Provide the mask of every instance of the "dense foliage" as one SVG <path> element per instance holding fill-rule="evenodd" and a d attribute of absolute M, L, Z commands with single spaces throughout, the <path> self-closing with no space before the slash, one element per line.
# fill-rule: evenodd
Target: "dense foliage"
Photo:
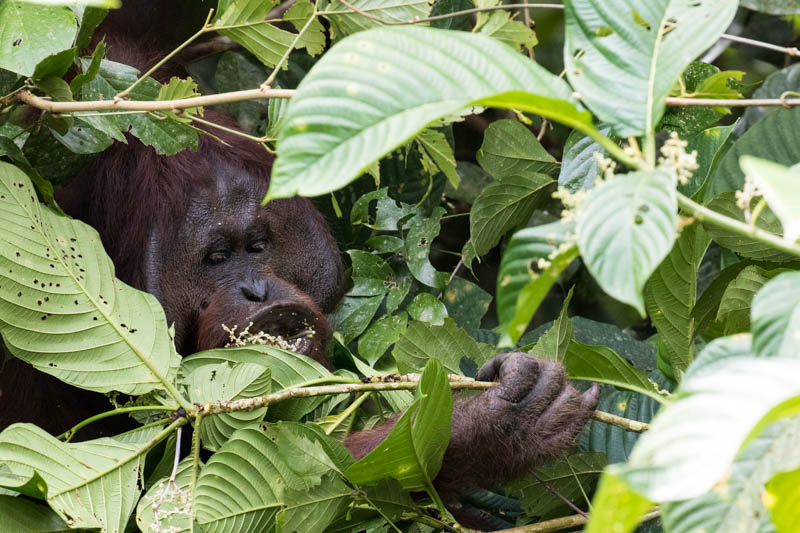
<path fill-rule="evenodd" d="M 189 65 L 194 78 L 161 84 L 130 67 L 106 60 L 104 42 L 86 50 L 108 6 L 0 0 L 0 336 L 12 356 L 73 385 L 112 395 L 118 413 L 133 413 L 143 427 L 117 437 L 72 443 L 73 431 L 55 437 L 30 424 L 17 424 L 0 432 L 0 526 L 28 532 L 85 528 L 106 531 L 433 531 L 451 526 L 433 485 L 449 437 L 450 387 L 461 387 L 490 356 L 511 348 L 563 362 L 572 378 L 605 384 L 599 409 L 623 417 L 644 435 L 593 420 L 574 454 L 494 491 L 464 491 L 464 503 L 481 509 L 497 528 L 540 522 L 550 531 L 583 523 L 560 519 L 591 508 L 588 531 L 629 531 L 656 506 L 661 519 L 640 526 L 652 531 L 798 531 L 800 490 L 800 347 L 800 123 L 797 48 L 780 48 L 798 38 L 800 4 L 795 0 L 648 0 L 567 0 L 562 9 L 534 9 L 539 38 L 519 8 L 491 0 L 319 0 L 297 0 L 274 21 L 275 1 L 224 0 L 193 39 L 219 34 L 229 38 L 225 50 Z M 228 102 L 227 109 L 252 141 L 278 152 L 267 200 L 299 195 L 316 197 L 345 250 L 351 282 L 332 317 L 334 374 L 308 358 L 267 345 L 214 350 L 179 358 L 162 310 L 154 298 L 119 282 L 94 230 L 61 214 L 52 192 L 127 132 L 165 156 L 197 147 L 203 102 L 132 111 L 109 108 L 110 102 L 179 100 L 204 94 L 262 87 L 297 90 Z M 380 450 L 356 463 L 339 441 L 346 435 L 408 409 Z M 727 31 L 774 42 L 769 52 L 719 39 Z M 403 390 L 381 391 L 381 375 L 410 374 Z M 192 452 L 178 463 L 182 425 L 193 424 Z M 749 97 L 772 100 L 742 113 L 730 109 Z M 317 395 L 316 385 L 350 386 Z M 292 386 L 310 390 L 304 395 L 279 394 Z M 84 102 L 68 110 L 46 106 Z M 62 251 L 81 260 L 60 261 Z M 691 99 L 719 100 L 693 106 Z"/>

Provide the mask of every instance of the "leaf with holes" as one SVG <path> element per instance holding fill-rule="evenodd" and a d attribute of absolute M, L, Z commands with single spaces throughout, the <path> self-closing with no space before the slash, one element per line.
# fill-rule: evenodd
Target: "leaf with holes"
<path fill-rule="evenodd" d="M 570 82 L 590 109 L 621 138 L 653 132 L 665 110 L 665 100 L 684 68 L 703 51 L 715 43 L 731 22 L 737 10 L 737 3 L 729 0 L 653 0 L 643 3 L 636 0 L 621 0 L 614 2 L 600 2 L 593 0 L 570 0 L 565 3 L 566 33 L 564 51 L 565 71 Z"/>
<path fill-rule="evenodd" d="M 22 171 L 10 164 L 0 162 L 0 220 L 4 229 L 0 237 L 0 332 L 5 344 L 14 355 L 41 370 L 75 386 L 99 392 L 119 391 L 127 394 L 138 395 L 170 385 L 175 377 L 180 358 L 174 348 L 163 311 L 154 297 L 125 285 L 114 277 L 114 269 L 95 230 L 81 222 L 57 215 L 39 203 L 29 179 Z"/>
<path fill-rule="evenodd" d="M 332 39 L 338 39 L 362 31 L 380 27 L 386 22 L 405 22 L 425 18 L 430 15 L 432 2 L 428 0 L 355 0 L 349 4 L 370 15 L 369 18 L 353 10 L 337 0 L 331 0 L 327 5 L 321 8 L 330 14 L 324 16 L 330 23 Z"/>
<path fill-rule="evenodd" d="M 472 105 L 507 107 L 539 114 L 599 136 L 592 125 L 591 118 L 574 100 L 565 82 L 504 45 L 486 36 L 420 27 L 396 26 L 361 32 L 344 39 L 320 59 L 303 80 L 291 102 L 277 144 L 277 155 L 266 200 L 297 195 L 314 196 L 334 191 L 348 184 L 383 156 L 404 143 L 437 119 L 462 113 Z"/>
<path fill-rule="evenodd" d="M 603 290 L 616 299 L 634 306 L 643 317 L 645 313 L 642 291 L 649 277 L 672 248 L 676 236 L 677 222 L 677 200 L 669 169 L 661 167 L 652 171 L 632 172 L 615 178 L 598 186 L 590 192 L 579 214 L 576 228 L 579 248 L 586 265 Z"/>
<path fill-rule="evenodd" d="M 77 24 L 74 14 L 67 6 L 48 6 L 16 0 L 6 0 L 0 4 L 0 41 L 3 45 L 3 49 L 0 53 L 0 68 L 28 76 L 32 76 L 37 64 L 49 56 L 70 48 L 77 31 Z"/>

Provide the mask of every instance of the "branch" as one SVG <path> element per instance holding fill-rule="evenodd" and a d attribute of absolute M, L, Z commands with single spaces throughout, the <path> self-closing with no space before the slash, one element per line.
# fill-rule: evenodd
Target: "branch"
<path fill-rule="evenodd" d="M 649 430 L 649 424 L 642 422 L 625 418 L 601 411 L 593 411 L 592 417 L 594 420 L 618 427 L 629 432 L 643 433 Z"/>
<path fill-rule="evenodd" d="M 771 247 L 795 256 L 800 257 L 800 246 L 790 242 L 777 235 L 718 213 L 694 201 L 679 192 L 677 196 L 679 207 L 698 220 L 727 230 L 740 235 L 748 237 L 765 244 Z"/>
<path fill-rule="evenodd" d="M 567 529 L 571 529 L 585 524 L 589 521 L 584 517 L 580 515 L 571 515 L 573 516 L 562 517 L 533 524 L 509 529 L 502 530 L 502 533 L 550 533 Z M 660 510 L 657 509 L 641 516 L 639 522 L 642 523 L 651 520 L 660 516 Z"/>
<path fill-rule="evenodd" d="M 700 98 L 668 97 L 666 100 L 666 106 L 684 106 L 729 107 L 754 107 L 758 106 L 769 107 L 782 107 L 789 108 L 800 105 L 800 98 L 753 99 L 722 99 Z"/>
<path fill-rule="evenodd" d="M 260 88 L 187 98 L 178 100 L 134 101 L 121 99 L 93 101 L 63 102 L 56 102 L 36 96 L 29 91 L 22 91 L 17 95 L 17 99 L 36 108 L 53 113 L 70 113 L 82 111 L 110 111 L 127 110 L 138 111 L 175 110 L 179 109 L 223 104 L 248 100 L 276 98 L 291 98 L 297 91 L 286 89 L 272 89 L 266 86 Z"/>

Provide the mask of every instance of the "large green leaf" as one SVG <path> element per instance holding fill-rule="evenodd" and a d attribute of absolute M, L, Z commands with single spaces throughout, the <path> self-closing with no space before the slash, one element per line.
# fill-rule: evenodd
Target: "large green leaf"
<path fill-rule="evenodd" d="M 767 357 L 775 357 L 798 358 L 800 354 L 797 338 L 800 327 L 800 272 L 786 272 L 777 276 L 766 284 L 754 297 L 752 303 L 752 317 L 753 349 L 756 354 Z"/>
<path fill-rule="evenodd" d="M 705 194 L 706 201 L 719 195 L 720 193 L 742 189 L 744 181 L 744 174 L 738 162 L 743 155 L 751 155 L 780 164 L 790 166 L 800 161 L 800 135 L 796 126 L 800 120 L 800 108 L 778 109 L 766 115 L 742 135 L 722 157 L 708 181 Z"/>
<path fill-rule="evenodd" d="M 702 2 L 691 0 L 654 0 L 644 3 L 633 0 L 606 2 L 595 0 L 570 0 L 565 2 L 566 40 L 564 48 L 565 69 L 570 82 L 590 109 L 619 136 L 624 137 L 652 132 L 665 111 L 665 100 L 682 71 L 692 60 L 715 42 L 730 23 L 736 13 L 737 3 L 729 0 L 709 0 Z"/>
<path fill-rule="evenodd" d="M 272 383 L 271 370 L 263 365 L 256 363 L 233 363 L 223 362 L 218 364 L 207 364 L 195 368 L 185 379 L 188 384 L 189 399 L 194 403 L 228 401 L 263 396 L 270 392 Z M 204 447 L 213 451 L 219 448 L 237 430 L 261 421 L 267 410 L 266 406 L 257 409 L 227 413 L 205 418 L 196 430 L 200 432 L 200 436 Z"/>
<path fill-rule="evenodd" d="M 693 533 L 700 530 L 710 533 L 720 533 L 758 531 L 758 527 L 767 514 L 762 496 L 765 484 L 775 473 L 795 467 L 800 463 L 800 449 L 797 445 L 797 433 L 800 428 L 800 421 L 795 419 L 778 422 L 753 441 L 734 461 L 729 475 L 720 487 L 694 499 L 664 504 L 662 508 L 662 521 L 671 533 Z"/>
<path fill-rule="evenodd" d="M 767 493 L 764 499 L 769 502 L 770 514 L 775 525 L 780 533 L 791 533 L 800 530 L 800 516 L 797 512 L 800 501 L 800 468 L 793 471 L 779 474 L 766 484 Z"/>
<path fill-rule="evenodd" d="M 589 194 L 579 215 L 576 228 L 579 248 L 586 265 L 603 290 L 619 301 L 632 305 L 644 316 L 645 312 L 643 294 L 644 286 L 652 273 L 671 250 L 676 236 L 677 222 L 677 200 L 670 173 L 667 169 L 661 167 L 653 171 L 634 172 L 619 176 L 593 189 Z"/>
<path fill-rule="evenodd" d="M 463 112 L 471 105 L 512 107 L 544 115 L 596 133 L 591 124 L 591 117 L 575 103 L 565 82 L 497 41 L 485 36 L 419 27 L 397 26 L 360 32 L 339 42 L 317 63 L 303 80 L 290 104 L 277 144 L 278 156 L 273 170 L 268 199 L 301 195 L 312 196 L 334 191 L 352 181 L 377 160 L 412 137 L 437 119 Z"/>
<path fill-rule="evenodd" d="M 698 268 L 711 240 L 701 226 L 695 224 L 682 229 L 671 251 L 652 275 L 647 285 L 646 301 L 648 314 L 659 335 L 659 342 L 663 344 L 665 357 L 674 371 L 684 372 L 694 358 L 695 319 L 692 314 L 697 297 Z"/>
<path fill-rule="evenodd" d="M 378 446 L 359 461 L 348 467 L 345 473 L 352 483 L 371 485 L 384 478 L 391 477 L 398 480 L 406 490 L 425 490 L 434 495 L 433 481 L 440 470 L 443 456 L 449 441 L 453 404 L 446 371 L 438 360 L 430 359 L 421 376 L 416 396 L 417 408 L 412 407 L 398 419 L 392 431 Z"/>
<path fill-rule="evenodd" d="M 124 532 L 127 521 L 139 498 L 140 489 L 138 484 L 144 464 L 144 454 L 140 452 L 148 440 L 138 443 L 106 438 L 74 444 L 61 442 L 35 426 L 28 424 L 14 424 L 0 433 L 0 465 L 4 465 L 14 474 L 25 477 L 40 476 L 46 487 L 47 500 L 51 507 L 63 517 L 70 517 L 70 526 L 80 528 L 103 528 L 103 532 Z"/>
<path fill-rule="evenodd" d="M 767 270 L 755 265 L 748 265 L 728 284 L 721 298 L 717 314 L 717 321 L 724 326 L 725 335 L 748 332 L 751 324 L 751 305 L 754 297 L 768 281 L 780 273 L 784 269 Z"/>
<path fill-rule="evenodd" d="M 486 361 L 495 354 L 495 349 L 488 345 L 476 342 L 463 330 L 457 327 L 452 319 L 446 318 L 443 326 L 436 326 L 423 322 L 411 322 L 407 330 L 398 340 L 392 353 L 398 365 L 400 373 L 418 372 L 425 368 L 429 360 L 436 359 L 446 368 L 449 373 L 458 374 L 463 374 L 461 367 L 462 359 L 466 358 L 479 367 Z"/>
<path fill-rule="evenodd" d="M 306 355 L 289 352 L 270 346 L 253 345 L 245 347 L 209 350 L 189 356 L 181 360 L 181 371 L 186 376 L 190 376 L 199 369 L 208 366 L 224 364 L 234 367 L 245 364 L 249 374 L 253 369 L 248 365 L 258 365 L 271 372 L 271 393 L 308 382 L 322 380 L 331 376 L 330 372 L 321 365 Z M 269 406 L 269 420 L 298 420 L 313 410 L 323 401 L 324 397 L 293 399 Z M 256 389 L 266 390 L 266 385 L 256 377 L 251 383 Z M 189 385 L 193 380 L 189 379 Z"/>
<path fill-rule="evenodd" d="M 752 431 L 774 407 L 786 405 L 786 400 L 795 400 L 800 394 L 800 386 L 796 377 L 800 371 L 800 362 L 788 359 L 767 359 L 737 355 L 725 357 L 725 350 L 717 351 L 723 356 L 717 361 L 704 361 L 707 351 L 714 347 L 727 347 L 727 338 L 712 343 L 696 360 L 705 370 L 697 372 L 687 372 L 675 401 L 660 411 L 651 424 L 649 431 L 641 436 L 628 462 L 616 470 L 639 493 L 655 501 L 673 501 L 696 497 L 702 495 L 725 476 L 740 448 Z M 772 413 L 771 420 L 788 412 Z M 739 350 L 735 343 L 730 349 Z"/>
<path fill-rule="evenodd" d="M 0 5 L 0 68 L 31 77 L 37 64 L 49 56 L 70 48 L 77 32 L 77 23 L 74 15 L 68 7 L 39 5 L 18 0 L 5 0 Z"/>
<path fill-rule="evenodd" d="M 474 202 L 470 211 L 470 238 L 463 248 L 464 264 L 469 268 L 475 258 L 484 255 L 497 244 L 505 233 L 526 224 L 549 184 L 553 181 L 547 174 L 552 174 L 556 167 L 556 160 L 544 149 L 531 131 L 516 120 L 502 120 L 493 123 L 487 128 L 482 146 L 476 155 L 481 167 L 494 177 L 495 181 L 484 188 Z"/>
<path fill-rule="evenodd" d="M 678 185 L 678 191 L 687 196 L 693 196 L 702 189 L 721 156 L 724 152 L 724 148 L 735 126 L 733 124 L 728 126 L 720 126 L 709 128 L 693 135 L 686 139 L 688 144 L 686 148 L 687 154 L 696 151 L 698 168 L 694 171 L 688 183 Z"/>
<path fill-rule="evenodd" d="M 10 164 L 0 162 L 0 221 L 4 229 L 0 234 L 0 333 L 6 345 L 14 355 L 39 369 L 73 385 L 98 392 L 118 391 L 138 395 L 169 385 L 175 377 L 180 358 L 174 348 L 163 311 L 154 297 L 129 287 L 115 278 L 112 262 L 105 253 L 97 232 L 84 223 L 57 215 L 39 203 L 29 179 L 22 171 Z"/>
<path fill-rule="evenodd" d="M 198 476 L 194 504 L 197 523 L 208 533 L 240 531 L 269 531 L 275 528 L 278 512 L 284 513 L 280 519 L 285 524 L 306 524 L 298 529 L 289 526 L 288 531 L 321 531 L 338 516 L 350 500 L 352 491 L 332 468 L 328 452 L 334 446 L 325 435 L 308 428 L 288 427 L 271 425 L 264 428 L 252 427 L 239 430 L 210 458 Z M 326 466 L 314 467 L 319 483 L 313 483 L 301 473 L 311 463 Z M 295 433 L 293 438 L 281 438 L 284 431 Z M 298 438 L 303 447 L 298 450 Z"/>
<path fill-rule="evenodd" d="M 357 0 L 349 3 L 361 11 L 369 14 L 370 18 L 354 11 L 337 0 L 332 0 L 322 7 L 326 13 L 325 18 L 330 22 L 331 34 L 334 39 L 339 38 L 361 31 L 382 26 L 384 22 L 399 22 L 425 18 L 430 15 L 432 2 L 428 0 Z"/>
<path fill-rule="evenodd" d="M 285 15 L 298 31 L 305 29 L 298 35 L 264 22 L 269 12 L 276 4 L 276 0 L 241 0 L 232 3 L 218 14 L 213 27 L 220 33 L 240 44 L 252 53 L 267 66 L 276 66 L 292 48 L 305 48 L 309 54 L 314 55 L 321 53 L 325 43 L 324 31 L 318 20 L 309 20 L 315 17 L 315 9 L 306 1 L 297 2 Z"/>

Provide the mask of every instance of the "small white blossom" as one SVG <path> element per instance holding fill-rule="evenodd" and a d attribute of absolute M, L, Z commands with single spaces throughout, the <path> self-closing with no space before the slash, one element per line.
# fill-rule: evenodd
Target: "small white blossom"
<path fill-rule="evenodd" d="M 284 350 L 296 352 L 304 337 L 311 338 L 315 335 L 315 331 L 313 327 L 306 324 L 306 329 L 291 338 L 287 339 L 279 335 L 274 335 L 261 331 L 253 333 L 248 330 L 254 325 L 251 321 L 246 328 L 237 334 L 236 332 L 238 325 L 231 328 L 222 323 L 222 327 L 229 335 L 229 342 L 225 344 L 225 347 L 240 347 L 248 345 L 268 345 L 275 346 Z"/>
<path fill-rule="evenodd" d="M 175 525 L 166 525 L 172 521 L 174 517 L 180 523 L 182 522 L 181 517 L 193 518 L 193 511 L 191 498 L 188 492 L 180 489 L 172 478 L 166 482 L 161 482 L 159 489 L 153 496 L 151 508 L 152 508 L 154 520 L 150 529 L 155 533 L 178 533 L 184 529 Z"/>
<path fill-rule="evenodd" d="M 613 159 L 606 157 L 602 152 L 596 152 L 592 154 L 598 166 L 598 168 L 601 174 L 596 177 L 595 181 L 595 185 L 597 185 L 602 181 L 609 181 L 615 177 L 616 163 Z"/>
<path fill-rule="evenodd" d="M 561 213 L 561 220 L 565 223 L 575 221 L 586 197 L 586 189 L 580 189 L 573 193 L 563 186 L 559 186 L 556 192 L 553 193 L 552 197 L 561 200 L 564 206 L 564 208 Z"/>
<path fill-rule="evenodd" d="M 695 150 L 690 153 L 685 152 L 688 142 L 679 138 L 677 132 L 671 132 L 670 137 L 662 146 L 660 150 L 662 155 L 659 159 L 659 163 L 668 164 L 674 169 L 678 182 L 683 185 L 687 184 L 693 173 L 699 166 L 697 163 L 697 151 Z"/>
<path fill-rule="evenodd" d="M 735 192 L 736 204 L 738 208 L 744 212 L 746 222 L 750 223 L 750 206 L 753 199 L 762 195 L 751 176 L 745 176 L 743 189 Z"/>

